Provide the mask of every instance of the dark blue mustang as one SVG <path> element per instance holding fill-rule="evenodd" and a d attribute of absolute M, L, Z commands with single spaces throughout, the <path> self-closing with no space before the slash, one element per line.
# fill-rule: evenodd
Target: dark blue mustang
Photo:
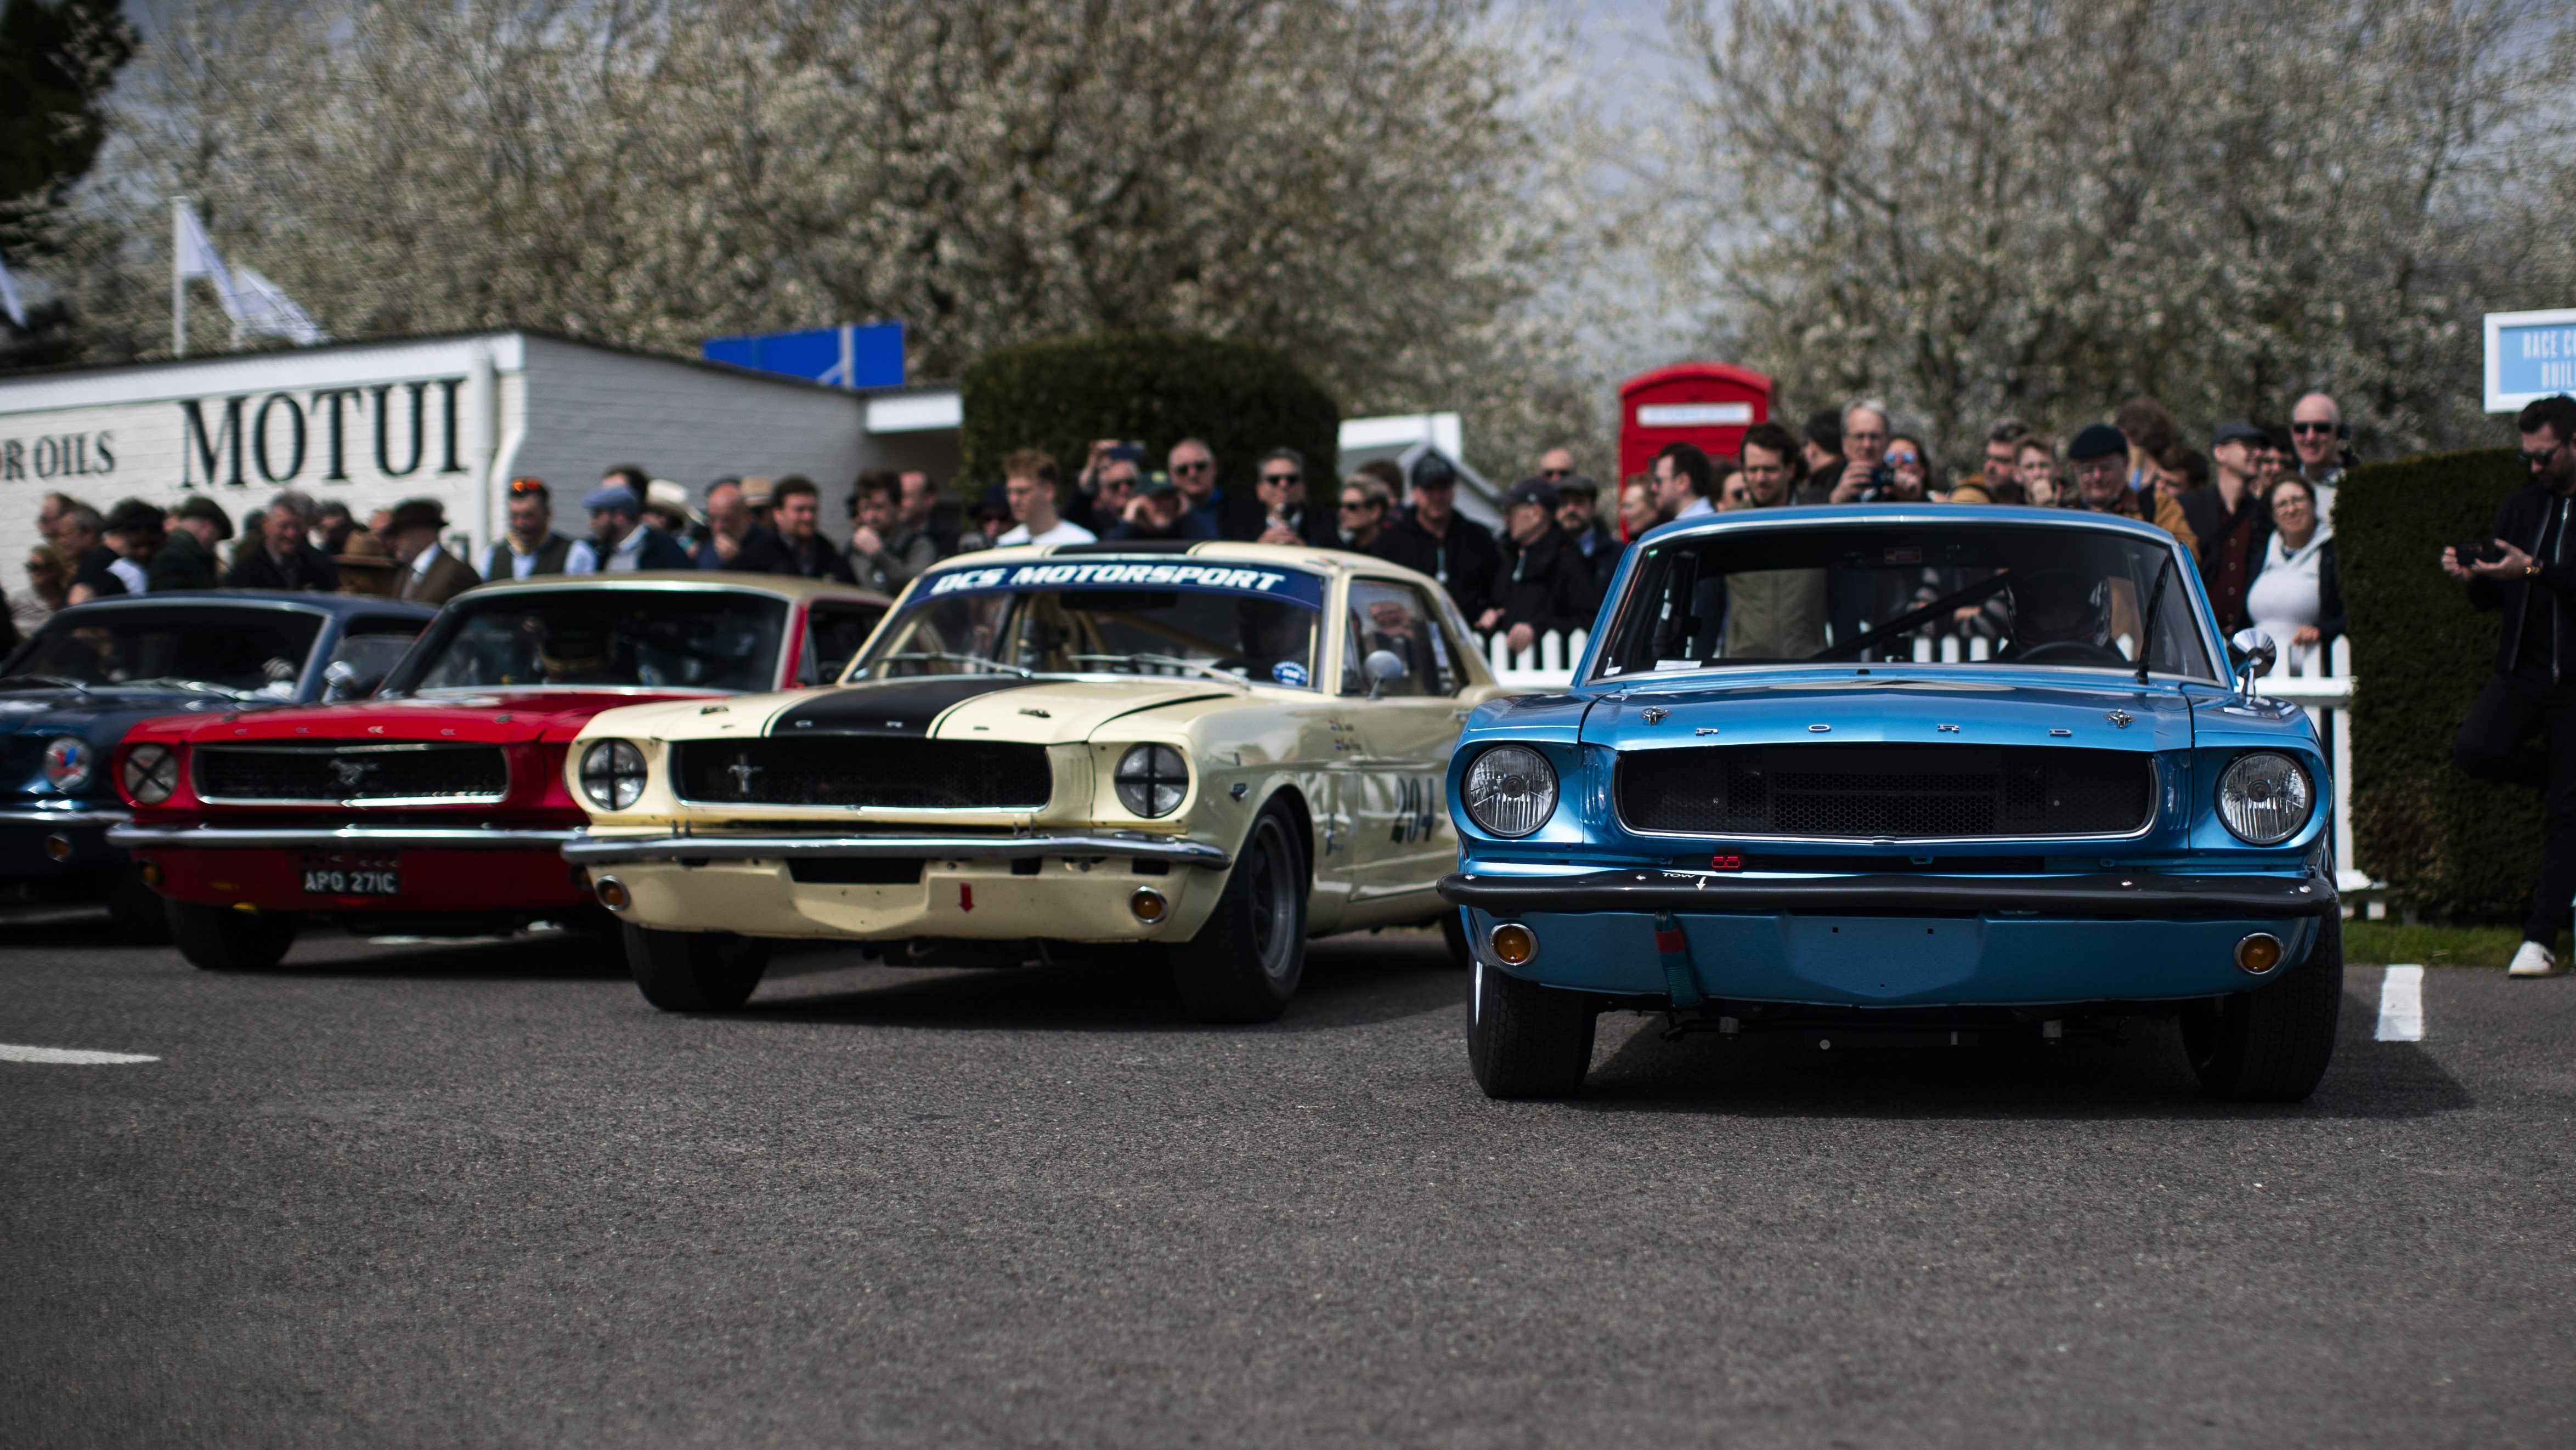
<path fill-rule="evenodd" d="M 1497 1097 L 1568 1094 L 1586 1075 L 1596 1013 L 1614 1005 L 1668 1013 L 1673 1031 L 1795 1031 L 1815 1046 L 1962 1045 L 2008 1035 L 2046 1040 L 2125 1016 L 2176 1016 L 2194 1068 L 2213 1094 L 2242 1100 L 2304 1098 L 2326 1069 L 2341 997 L 2340 923 L 2331 867 L 2327 767 L 2305 712 L 2251 688 L 2272 647 L 2252 630 L 2222 644 L 2189 555 L 2161 529 L 2104 515 L 2015 508 L 1871 506 L 1743 511 L 1657 530 L 1629 551 L 1566 694 L 1495 700 L 1465 728 L 1448 779 L 1461 863 L 1440 889 L 1462 914 L 1478 962 L 1469 1056 L 1482 1086 Z"/>
<path fill-rule="evenodd" d="M 166 940 L 161 901 L 129 870 L 124 852 L 105 843 L 107 828 L 128 818 L 105 767 L 127 730 L 146 718 L 186 712 L 233 711 L 364 695 L 385 674 L 437 611 L 426 606 L 367 596 L 212 590 L 114 598 L 71 607 L 54 615 L 0 666 L 0 891 L 25 900 L 104 898 L 120 932 L 140 941 Z"/>

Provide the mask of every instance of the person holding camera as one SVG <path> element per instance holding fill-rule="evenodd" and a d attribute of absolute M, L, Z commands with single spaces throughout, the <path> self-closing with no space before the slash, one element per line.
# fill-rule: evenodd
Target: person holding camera
<path fill-rule="evenodd" d="M 2471 605 L 2503 612 L 2494 673 L 2473 702 L 2455 743 L 2455 759 L 2465 772 L 2482 780 L 2526 785 L 2543 791 L 2546 826 L 2544 852 L 2520 946 L 2508 969 L 2513 977 L 2552 976 L 2563 970 L 2552 953 L 2556 936 L 2569 924 L 2576 887 L 2576 561 L 2568 558 L 2570 499 L 2576 495 L 2576 400 L 2564 394 L 2531 402 L 2518 416 L 2522 457 L 2532 481 L 2503 502 L 2488 537 L 2444 548 L 2440 564 L 2447 574 L 2466 582 Z"/>
<path fill-rule="evenodd" d="M 1066 519 L 1104 537 L 1130 515 L 1129 505 L 1139 492 L 1143 479 L 1144 447 L 1140 444 L 1105 438 L 1092 443 L 1083 469 L 1076 477 L 1074 495 L 1063 512 Z"/>
<path fill-rule="evenodd" d="M 1831 503 L 1872 502 L 1893 499 L 1896 479 L 1884 456 L 1892 434 L 1886 406 L 1874 400 L 1853 402 L 1843 411 L 1841 439 L 1844 465 L 1829 497 Z"/>

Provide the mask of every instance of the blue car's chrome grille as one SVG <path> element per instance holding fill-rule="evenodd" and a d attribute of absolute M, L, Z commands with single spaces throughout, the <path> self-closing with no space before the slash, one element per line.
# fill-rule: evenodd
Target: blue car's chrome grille
<path fill-rule="evenodd" d="M 1901 840 L 2130 835 L 2152 819 L 2156 788 L 2152 757 L 2142 753 L 2071 748 L 1994 748 L 1857 743 L 1682 748 L 1623 753 L 1618 764 L 1615 788 L 1620 819 L 1635 831 L 1726 837 Z"/>

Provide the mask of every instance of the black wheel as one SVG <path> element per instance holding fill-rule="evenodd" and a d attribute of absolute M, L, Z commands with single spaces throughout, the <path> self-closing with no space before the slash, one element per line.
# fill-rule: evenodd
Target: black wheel
<path fill-rule="evenodd" d="M 1452 965 L 1462 970 L 1472 969 L 1475 963 L 1474 953 L 1467 934 L 1463 908 L 1449 910 L 1441 919 L 1441 931 Z"/>
<path fill-rule="evenodd" d="M 129 866 L 112 869 L 101 877 L 101 894 L 114 930 L 126 941 L 148 945 L 166 944 L 172 939 L 164 899 L 143 882 L 136 868 Z"/>
<path fill-rule="evenodd" d="M 2210 1094 L 2228 1100 L 2294 1102 L 2311 1094 L 2330 1062 L 2343 998 L 2343 967 L 2340 918 L 2327 917 L 2306 960 L 2262 988 L 2197 1005 L 2181 1017 L 2182 1036 L 2194 1071 Z"/>
<path fill-rule="evenodd" d="M 768 942 L 726 933 L 680 933 L 623 925 L 629 968 L 644 997 L 655 1007 L 672 1012 L 722 1012 L 739 1007 L 751 996 L 764 974 L 769 956 Z"/>
<path fill-rule="evenodd" d="M 212 971 L 260 970 L 276 965 L 288 951 L 301 925 L 301 917 L 290 913 L 259 913 L 165 900 L 165 917 L 170 935 L 185 959 L 197 967 Z"/>
<path fill-rule="evenodd" d="M 1274 804 L 1267 806 L 1249 831 L 1218 905 L 1193 939 L 1167 948 L 1174 982 L 1191 1016 L 1210 1022 L 1274 1021 L 1283 1011 L 1302 977 L 1307 903 L 1307 869 L 1286 809 Z"/>
<path fill-rule="evenodd" d="M 1577 1093 L 1589 1069 L 1598 1014 L 1596 1000 L 1584 994 L 1528 983 L 1481 961 L 1475 968 L 1467 1038 L 1470 1061 L 1477 1083 L 1490 1098 L 1562 1098 Z"/>

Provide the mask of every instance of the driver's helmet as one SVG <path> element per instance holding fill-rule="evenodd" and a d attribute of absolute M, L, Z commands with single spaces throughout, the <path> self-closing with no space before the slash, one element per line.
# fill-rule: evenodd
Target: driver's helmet
<path fill-rule="evenodd" d="M 2047 569 L 2015 577 L 2007 591 L 2014 641 L 2023 651 L 2039 644 L 2070 641 L 2096 645 L 2106 644 L 2110 626 L 2108 579 L 2067 569 Z"/>
<path fill-rule="evenodd" d="M 602 677 L 610 664 L 613 630 L 607 620 L 582 612 L 568 612 L 563 616 L 542 616 L 529 620 L 529 627 L 537 634 L 539 661 L 544 679 L 550 683 L 580 683 Z"/>

